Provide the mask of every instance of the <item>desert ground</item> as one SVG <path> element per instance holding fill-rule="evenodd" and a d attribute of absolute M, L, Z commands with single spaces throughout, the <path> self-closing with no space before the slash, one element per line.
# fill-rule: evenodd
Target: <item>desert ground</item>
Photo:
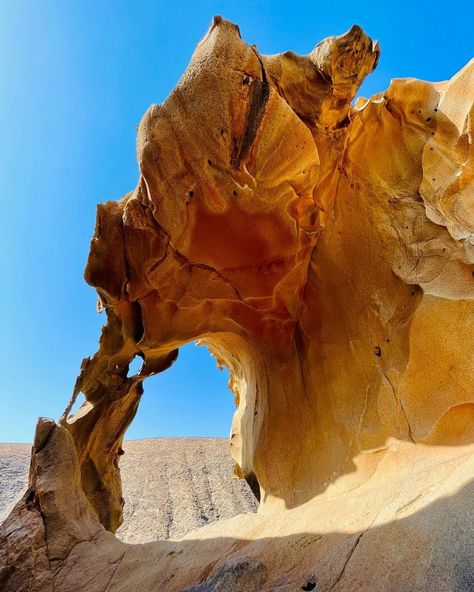
<path fill-rule="evenodd" d="M 177 539 L 196 528 L 240 513 L 256 511 L 257 503 L 245 481 L 232 479 L 233 465 L 229 452 L 229 445 L 225 439 L 211 438 L 164 438 L 133 441 L 126 441 L 123 446 L 125 453 L 120 462 L 125 503 L 124 522 L 116 534 L 124 541 L 131 543 L 143 543 L 158 539 Z M 26 487 L 27 481 L 31 446 L 27 444 L 0 444 L 0 523 L 3 521 Z"/>

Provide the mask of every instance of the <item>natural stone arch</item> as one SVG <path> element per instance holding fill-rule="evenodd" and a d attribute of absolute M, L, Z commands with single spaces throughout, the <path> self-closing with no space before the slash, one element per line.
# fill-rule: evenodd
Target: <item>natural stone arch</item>
<path fill-rule="evenodd" d="M 449 554 L 456 541 L 440 515 L 459 523 L 458 507 L 473 511 L 468 487 L 472 476 L 472 357 L 474 349 L 474 226 L 472 152 L 472 62 L 448 83 L 434 84 L 413 80 L 394 80 L 387 91 L 351 106 L 359 85 L 377 63 L 380 48 L 355 25 L 347 34 L 322 41 L 307 57 L 290 52 L 266 57 L 242 41 L 237 26 L 216 18 L 175 90 L 162 106 L 151 106 L 140 125 L 138 135 L 139 182 L 136 189 L 117 202 L 100 205 L 85 279 L 96 288 L 108 318 L 96 356 L 85 360 L 75 388 L 86 396 L 87 404 L 68 422 L 68 408 L 59 427 L 41 422 L 33 456 L 30 497 L 22 503 L 39 503 L 47 530 L 59 554 L 45 553 L 64 569 L 75 546 L 91 540 L 119 566 L 107 585 L 128 586 L 139 573 L 146 589 L 166 585 L 168 590 L 182 590 L 205 580 L 210 590 L 231 581 L 238 589 L 272 590 L 317 581 L 323 589 L 351 589 L 345 577 L 348 561 L 366 567 L 367 559 L 353 559 L 362 536 L 375 574 L 368 589 L 395 590 L 401 581 L 429 590 L 448 579 L 454 588 L 467 577 L 464 558 Z M 83 491 L 105 528 L 113 532 L 120 523 L 122 506 L 118 460 L 122 437 L 136 410 L 145 376 L 167 369 L 181 344 L 201 338 L 229 368 L 239 404 L 233 427 L 233 452 L 240 474 L 259 487 L 262 499 L 259 514 L 208 528 L 191 545 L 177 543 L 169 553 L 184 554 L 170 566 L 165 545 L 127 550 L 100 527 Z M 76 492 L 80 511 L 61 517 L 61 496 L 52 504 L 45 492 L 44 475 Z M 440 558 L 429 563 L 433 524 L 441 524 Z M 78 472 L 62 475 L 51 458 L 60 449 Z M 145 361 L 140 375 L 127 378 L 128 364 L 138 352 Z M 87 567 L 88 550 L 72 553 L 76 572 Z M 397 564 L 398 548 L 386 555 L 386 541 L 396 540 L 406 561 Z M 400 515 L 410 537 L 397 537 Z M 93 574 L 91 580 L 98 591 L 105 576 Z M 472 538 L 468 520 L 459 537 Z M 414 539 L 426 553 L 411 553 Z M 193 569 L 184 575 L 183 566 L 192 558 Z M 444 562 L 444 576 L 438 573 L 439 560 Z"/>

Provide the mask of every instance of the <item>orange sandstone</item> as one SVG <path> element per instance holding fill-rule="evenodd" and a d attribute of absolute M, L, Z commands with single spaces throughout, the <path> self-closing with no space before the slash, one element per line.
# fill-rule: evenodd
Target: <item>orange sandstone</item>
<path fill-rule="evenodd" d="M 216 17 L 179 83 L 164 104 L 151 106 L 138 130 L 139 180 L 136 189 L 117 202 L 100 204 L 85 279 L 96 288 L 107 318 L 97 354 L 83 362 L 73 398 L 59 424 L 41 419 L 33 451 L 29 491 L 4 524 L 0 536 L 0 581 L 6 590 L 83 590 L 294 591 L 469 591 L 474 585 L 474 455 L 474 394 L 473 387 L 474 317 L 473 62 L 448 82 L 433 84 L 412 79 L 394 80 L 386 92 L 352 104 L 362 80 L 376 67 L 380 48 L 357 25 L 344 35 L 323 40 L 308 56 L 287 53 L 265 57 L 242 41 L 237 26 Z M 231 449 L 238 476 L 245 477 L 260 500 L 259 512 L 204 527 L 177 542 L 159 541 L 145 545 L 126 545 L 112 535 L 123 519 L 119 461 L 123 436 L 139 405 L 144 379 L 171 366 L 182 343 L 200 339 L 230 371 L 237 407 L 232 426 Z M 135 355 L 144 359 L 140 373 L 128 377 L 128 367 Z M 79 413 L 68 415 L 79 392 L 87 398 Z"/>

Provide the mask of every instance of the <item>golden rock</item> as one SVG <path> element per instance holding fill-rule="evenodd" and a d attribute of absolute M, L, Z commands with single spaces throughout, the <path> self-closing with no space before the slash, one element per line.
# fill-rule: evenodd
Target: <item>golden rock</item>
<path fill-rule="evenodd" d="M 447 82 L 434 84 L 412 79 L 394 80 L 387 91 L 352 104 L 362 80 L 376 67 L 380 48 L 359 27 L 321 42 L 305 57 L 290 52 L 266 57 L 242 41 L 237 26 L 216 16 L 179 83 L 163 105 L 152 105 L 139 125 L 137 148 L 140 176 L 136 189 L 118 201 L 100 204 L 85 279 L 96 288 L 107 318 L 97 354 L 84 360 L 73 397 L 59 424 L 40 419 L 33 450 L 29 489 L 0 530 L 0 583 L 6 592 L 33 590 L 80 591 L 279 591 L 466 591 L 474 589 L 474 164 L 473 133 L 474 61 Z M 139 405 L 144 379 L 171 366 L 181 345 L 194 340 L 201 341 L 230 372 L 237 405 L 230 444 L 237 475 L 246 479 L 261 502 L 257 515 L 245 514 L 192 532 L 182 540 L 128 546 L 113 535 L 123 519 L 119 458 L 123 437 Z M 129 364 L 136 355 L 144 359 L 140 373 L 128 377 Z M 71 406 L 81 391 L 87 402 L 70 418 Z"/>

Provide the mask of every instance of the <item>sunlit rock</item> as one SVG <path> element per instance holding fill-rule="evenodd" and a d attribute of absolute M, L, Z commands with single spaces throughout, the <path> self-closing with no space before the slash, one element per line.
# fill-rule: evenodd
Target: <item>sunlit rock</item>
<path fill-rule="evenodd" d="M 73 398 L 59 424 L 41 419 L 32 456 L 30 488 L 0 530 L 0 582 L 4 590 L 115 591 L 129 590 L 340 591 L 468 591 L 474 588 L 474 320 L 473 61 L 449 82 L 434 84 L 411 79 L 394 80 L 387 91 L 353 104 L 358 88 L 377 63 L 380 48 L 357 25 L 344 35 L 323 40 L 307 57 L 290 52 L 266 57 L 242 41 L 237 26 L 216 17 L 179 83 L 164 104 L 150 106 L 138 130 L 139 180 L 136 189 L 117 202 L 100 204 L 85 279 L 96 288 L 107 318 L 97 354 L 84 360 Z M 139 405 L 144 379 L 171 366 L 182 343 L 200 339 L 229 370 L 237 405 L 230 442 L 236 475 L 245 478 L 261 501 L 258 515 L 242 515 L 193 532 L 181 541 L 128 546 L 113 536 L 123 517 L 119 462 L 123 436 Z M 144 359 L 139 374 L 128 377 L 128 367 L 135 355 Z M 87 401 L 71 418 L 69 412 L 80 391 Z"/>

